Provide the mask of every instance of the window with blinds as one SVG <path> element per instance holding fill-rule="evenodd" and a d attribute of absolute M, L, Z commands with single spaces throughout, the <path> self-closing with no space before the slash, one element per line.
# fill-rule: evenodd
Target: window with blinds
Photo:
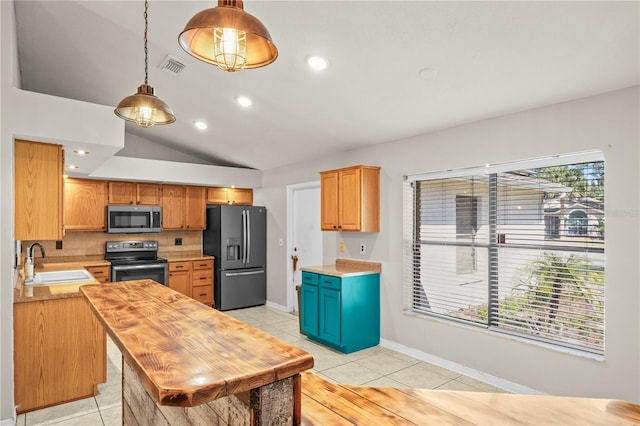
<path fill-rule="evenodd" d="M 437 316 L 489 328 L 493 330 L 597 353 L 604 352 L 604 237 L 604 162 L 601 154 L 593 152 L 510 164 L 488 165 L 484 167 L 407 177 L 405 240 L 409 239 L 405 256 L 407 263 L 405 285 L 408 309 L 414 312 Z"/>

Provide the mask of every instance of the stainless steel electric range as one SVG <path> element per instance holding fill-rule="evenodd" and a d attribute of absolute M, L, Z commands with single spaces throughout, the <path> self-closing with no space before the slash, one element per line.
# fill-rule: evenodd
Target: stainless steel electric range
<path fill-rule="evenodd" d="M 151 279 L 163 285 L 167 285 L 168 279 L 168 265 L 167 260 L 157 257 L 158 249 L 158 241 L 107 241 L 105 244 L 105 259 L 111 263 L 111 278 L 112 282 L 146 279 Z"/>

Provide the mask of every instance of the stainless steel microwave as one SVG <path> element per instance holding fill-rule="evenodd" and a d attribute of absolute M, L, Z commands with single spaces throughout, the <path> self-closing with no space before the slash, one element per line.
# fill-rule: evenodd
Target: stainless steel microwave
<path fill-rule="evenodd" d="M 157 233 L 161 232 L 161 207 L 157 206 L 136 206 L 114 205 L 107 205 L 107 220 L 106 233 Z"/>

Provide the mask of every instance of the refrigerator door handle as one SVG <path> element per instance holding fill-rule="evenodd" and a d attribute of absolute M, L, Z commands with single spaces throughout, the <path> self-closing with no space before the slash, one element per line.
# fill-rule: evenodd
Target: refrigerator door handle
<path fill-rule="evenodd" d="M 250 211 L 246 209 L 247 228 L 246 226 L 247 232 L 247 250 L 246 263 L 250 263 L 251 245 L 251 226 Z"/>
<path fill-rule="evenodd" d="M 226 278 L 227 277 L 240 276 L 253 275 L 264 274 L 264 270 L 261 270 L 257 271 L 242 272 L 230 273 L 225 273 Z"/>
<path fill-rule="evenodd" d="M 246 263 L 246 247 L 247 243 L 246 232 L 246 219 L 245 212 L 243 209 L 242 214 L 242 239 L 243 239 L 241 259 L 243 264 Z"/>

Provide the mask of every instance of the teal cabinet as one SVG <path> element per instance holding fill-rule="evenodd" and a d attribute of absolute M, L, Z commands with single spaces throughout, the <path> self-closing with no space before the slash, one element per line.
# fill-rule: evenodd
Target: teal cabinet
<path fill-rule="evenodd" d="M 303 272 L 302 276 L 301 295 L 301 305 L 300 312 L 305 314 L 301 314 L 301 320 L 300 324 L 302 330 L 305 334 L 317 336 L 319 333 L 318 313 L 319 305 L 319 296 L 318 275 L 314 274 L 308 274 Z"/>
<path fill-rule="evenodd" d="M 349 353 L 359 350 L 378 345 L 380 337 L 380 274 L 357 275 L 338 277 L 302 271 L 301 298 L 301 330 L 306 333 L 308 338 L 345 353 Z"/>

